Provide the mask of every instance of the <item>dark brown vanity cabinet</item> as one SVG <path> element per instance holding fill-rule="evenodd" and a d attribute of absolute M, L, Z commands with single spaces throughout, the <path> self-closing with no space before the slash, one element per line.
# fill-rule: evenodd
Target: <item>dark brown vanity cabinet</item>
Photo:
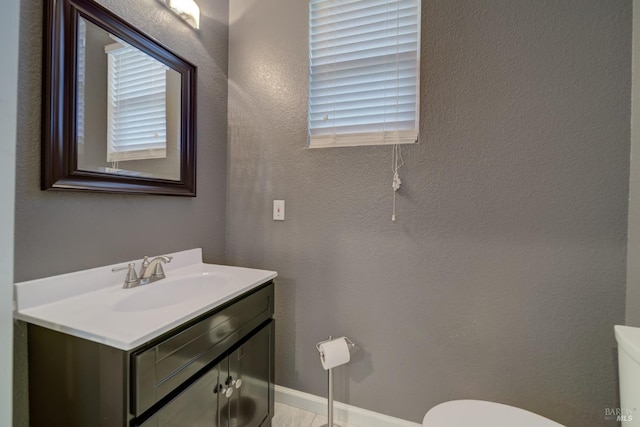
<path fill-rule="evenodd" d="M 192 320 L 133 350 L 125 351 L 70 335 L 29 324 L 30 426 L 104 427 L 270 427 L 274 405 L 274 284 L 268 282 Z"/>
<path fill-rule="evenodd" d="M 273 371 L 270 358 L 265 356 L 269 354 L 273 343 L 273 320 L 258 330 L 221 361 L 209 369 L 182 392 L 166 404 L 140 425 L 140 427 L 162 427 L 175 426 L 204 427 L 266 427 L 271 425 L 272 410 L 270 404 L 272 398 L 271 375 Z"/>

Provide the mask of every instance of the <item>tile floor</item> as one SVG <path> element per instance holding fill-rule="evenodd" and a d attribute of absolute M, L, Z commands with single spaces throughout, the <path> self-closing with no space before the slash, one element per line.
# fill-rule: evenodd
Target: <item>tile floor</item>
<path fill-rule="evenodd" d="M 272 427 L 319 427 L 325 425 L 327 422 L 327 417 L 325 416 L 306 411 L 286 405 L 281 403 L 275 402 L 274 415 L 272 422 Z M 352 424 L 347 425 L 334 422 L 334 427 L 359 427 Z"/>

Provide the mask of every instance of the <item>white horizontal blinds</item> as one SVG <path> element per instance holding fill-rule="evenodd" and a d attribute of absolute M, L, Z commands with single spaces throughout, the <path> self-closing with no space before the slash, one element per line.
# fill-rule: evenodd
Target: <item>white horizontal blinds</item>
<path fill-rule="evenodd" d="M 123 42 L 119 42 L 105 47 L 108 57 L 108 161 L 136 160 L 166 157 L 167 132 L 166 127 L 166 77 L 167 67 L 150 56 Z"/>
<path fill-rule="evenodd" d="M 358 145 L 408 143 L 416 142 L 418 131 L 419 56 L 419 0 L 310 0 L 310 73 L 309 96 L 309 130 L 310 146 Z"/>

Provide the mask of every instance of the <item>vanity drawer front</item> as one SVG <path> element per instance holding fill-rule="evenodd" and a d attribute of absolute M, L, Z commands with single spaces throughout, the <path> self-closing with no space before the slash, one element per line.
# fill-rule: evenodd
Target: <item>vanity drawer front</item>
<path fill-rule="evenodd" d="M 132 376 L 131 413 L 137 417 L 196 373 L 220 356 L 231 346 L 265 321 L 273 316 L 274 305 L 273 298 L 274 293 L 273 284 L 271 283 L 256 291 L 213 313 L 199 322 L 179 332 L 145 351 L 132 355 Z"/>
<path fill-rule="evenodd" d="M 212 369 L 172 400 L 156 412 L 148 419 L 141 424 L 136 423 L 132 425 L 143 427 L 163 427 L 174 426 L 197 427 L 219 427 L 219 400 L 221 395 L 218 391 L 218 386 L 220 382 L 220 371 L 224 371 L 223 382 L 226 377 L 226 369 L 217 364 Z"/>

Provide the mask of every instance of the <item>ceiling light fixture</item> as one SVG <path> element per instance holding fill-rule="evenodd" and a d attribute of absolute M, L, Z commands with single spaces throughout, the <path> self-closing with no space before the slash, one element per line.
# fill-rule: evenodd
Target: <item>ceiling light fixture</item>
<path fill-rule="evenodd" d="M 199 29 L 200 19 L 200 8 L 194 0 L 158 0 L 179 16 L 195 29 Z"/>

